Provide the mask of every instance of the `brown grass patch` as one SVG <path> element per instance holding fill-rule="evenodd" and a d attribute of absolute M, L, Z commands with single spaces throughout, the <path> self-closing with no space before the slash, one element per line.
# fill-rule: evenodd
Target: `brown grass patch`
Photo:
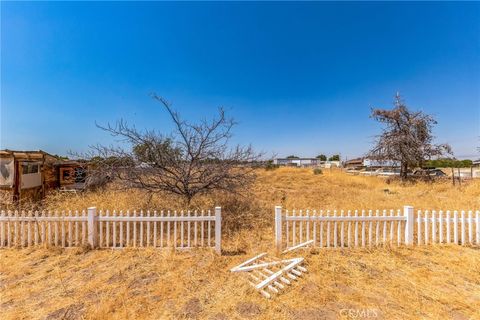
<path fill-rule="evenodd" d="M 3 319 L 216 319 L 348 319 L 341 310 L 377 310 L 379 319 L 480 319 L 480 252 L 479 247 L 441 246 L 338 250 L 324 249 L 303 252 L 309 272 L 280 296 L 272 300 L 266 300 L 246 283 L 243 278 L 227 270 L 260 251 L 273 252 L 273 206 L 280 204 L 289 209 L 382 209 L 399 208 L 407 203 L 418 209 L 476 209 L 480 207 L 480 182 L 473 181 L 454 188 L 448 181 L 433 183 L 403 184 L 395 182 L 388 184 L 380 178 L 349 176 L 335 170 L 325 170 L 323 175 L 314 175 L 312 170 L 283 168 L 271 171 L 259 170 L 256 185 L 242 198 L 224 196 L 198 198 L 191 208 L 210 208 L 221 204 L 225 217 L 224 256 L 217 256 L 210 250 L 195 250 L 188 252 L 149 249 L 103 250 L 26 248 L 0 250 L 0 308 Z M 76 209 L 94 205 L 100 208 L 119 209 L 183 209 L 175 197 L 164 195 L 150 196 L 139 191 L 126 192 L 107 190 L 77 195 L 51 195 L 45 202 L 45 206 L 52 208 Z"/>

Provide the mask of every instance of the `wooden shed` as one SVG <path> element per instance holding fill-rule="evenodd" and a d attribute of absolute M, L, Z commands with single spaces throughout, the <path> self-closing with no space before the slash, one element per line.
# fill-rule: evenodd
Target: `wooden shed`
<path fill-rule="evenodd" d="M 42 151 L 28 151 L 0 150 L 0 203 L 7 204 L 22 200 L 38 200 L 44 197 L 47 190 L 58 187 L 58 178 L 54 164 L 58 159 L 54 156 Z"/>

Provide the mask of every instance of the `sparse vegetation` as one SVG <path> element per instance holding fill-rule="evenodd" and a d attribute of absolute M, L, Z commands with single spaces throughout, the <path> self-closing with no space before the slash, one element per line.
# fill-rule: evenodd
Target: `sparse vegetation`
<path fill-rule="evenodd" d="M 309 272 L 305 277 L 273 301 L 266 300 L 246 284 L 242 279 L 231 274 L 228 269 L 249 257 L 263 251 L 273 252 L 273 205 L 280 205 L 290 208 L 354 209 L 363 208 L 397 208 L 408 203 L 419 209 L 467 209 L 480 207 L 480 181 L 471 181 L 455 188 L 448 182 L 405 184 L 394 181 L 387 185 L 383 179 L 375 177 L 349 176 L 336 169 L 325 171 L 323 175 L 315 175 L 311 169 L 281 168 L 275 170 L 257 170 L 257 177 L 246 197 L 210 195 L 203 195 L 193 199 L 191 206 L 200 208 L 222 205 L 225 216 L 224 256 L 217 256 L 210 250 L 196 250 L 184 252 L 175 252 L 145 249 L 114 251 L 106 250 L 14 249 L 1 251 L 0 268 L 2 291 L 0 298 L 3 319 L 60 318 L 65 315 L 75 318 L 100 319 L 146 319 L 179 318 L 218 319 L 229 318 L 278 319 L 331 318 L 340 317 L 341 310 L 347 308 L 376 308 L 383 318 L 413 319 L 424 318 L 476 318 L 476 287 L 480 280 L 480 251 L 475 248 L 443 245 L 425 247 L 329 250 L 314 250 L 305 253 Z M 79 195 L 51 194 L 44 205 L 53 208 L 82 208 L 91 204 L 103 208 L 179 208 L 178 196 L 170 194 L 149 194 L 141 190 L 127 192 L 113 188 Z"/>
<path fill-rule="evenodd" d="M 316 169 L 313 169 L 313 173 L 316 175 L 322 174 L 322 172 L 323 174 L 322 169 L 318 168 L 314 168 Z"/>
<path fill-rule="evenodd" d="M 178 112 L 173 109 L 170 103 L 161 97 L 153 94 L 153 99 L 158 102 L 167 113 L 174 126 L 174 130 L 168 134 L 151 130 L 142 131 L 120 119 L 115 125 L 97 126 L 115 137 L 120 138 L 128 147 L 96 145 L 88 156 L 91 162 L 89 175 L 94 178 L 112 177 L 123 183 L 117 185 L 127 189 L 136 188 L 152 193 L 162 192 L 181 196 L 189 205 L 193 198 L 199 195 L 219 191 L 230 193 L 236 193 L 240 191 L 253 181 L 253 164 L 262 156 L 254 151 L 251 146 L 229 146 L 235 121 L 227 117 L 223 109 L 219 109 L 218 116 L 210 120 L 203 120 L 196 123 L 191 123 L 183 120 Z"/>
<path fill-rule="evenodd" d="M 432 128 L 437 123 L 433 117 L 420 111 L 410 111 L 397 92 L 394 103 L 395 107 L 391 110 L 377 109 L 372 110 L 371 117 L 377 121 L 385 125 L 381 134 L 377 136 L 376 144 L 370 151 L 368 156 L 373 159 L 383 161 L 394 161 L 400 165 L 400 177 L 405 180 L 407 178 L 408 170 L 423 166 L 425 160 L 450 154 L 452 153 L 451 148 L 448 144 L 433 144 Z"/>

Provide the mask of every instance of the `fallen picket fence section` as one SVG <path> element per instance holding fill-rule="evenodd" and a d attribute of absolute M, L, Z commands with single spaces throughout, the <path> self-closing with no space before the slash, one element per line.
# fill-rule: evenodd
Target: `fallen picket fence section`
<path fill-rule="evenodd" d="M 271 258 L 267 257 L 267 253 L 262 253 L 229 270 L 232 272 L 244 272 L 247 276 L 247 281 L 266 298 L 271 298 L 273 294 L 278 294 L 290 284 L 295 280 L 308 270 L 302 266 L 304 259 L 303 257 L 282 260 L 275 257 Z"/>
<path fill-rule="evenodd" d="M 221 208 L 216 206 L 213 216 L 211 210 L 201 211 L 162 211 L 98 210 L 94 206 L 80 212 L 76 211 L 33 212 L 1 211 L 0 220 L 0 247 L 25 246 L 44 244 L 64 247 L 89 246 L 93 248 L 106 248 L 145 247 L 185 249 L 196 247 L 214 247 L 217 253 L 221 253 Z"/>
<path fill-rule="evenodd" d="M 413 206 L 404 206 L 402 210 L 331 210 L 283 210 L 281 206 L 275 206 L 275 242 L 278 249 L 291 248 L 301 245 L 325 247 L 368 247 L 388 244 L 393 245 L 410 244 L 448 243 L 480 245 L 480 211 L 429 211 L 418 211 L 415 217 Z"/>

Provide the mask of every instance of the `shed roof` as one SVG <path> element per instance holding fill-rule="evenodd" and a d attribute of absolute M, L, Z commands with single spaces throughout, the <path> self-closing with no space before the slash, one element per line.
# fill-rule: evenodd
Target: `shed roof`
<path fill-rule="evenodd" d="M 3 149 L 4 150 L 0 150 L 0 157 L 12 157 L 26 159 L 41 159 L 45 157 L 43 156 L 48 156 L 53 158 L 57 158 L 56 157 L 46 152 L 41 150 L 35 151 L 26 150 L 26 151 L 19 150 L 15 150 Z"/>

